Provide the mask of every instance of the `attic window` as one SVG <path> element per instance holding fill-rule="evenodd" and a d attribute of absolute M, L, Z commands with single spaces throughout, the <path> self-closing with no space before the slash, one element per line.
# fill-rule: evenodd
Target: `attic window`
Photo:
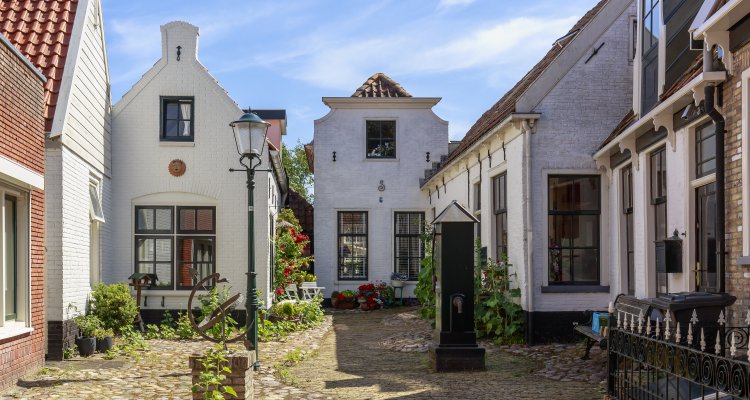
<path fill-rule="evenodd" d="M 396 158 L 396 121 L 390 120 L 376 120 L 374 121 L 366 121 L 366 158 Z"/>
<path fill-rule="evenodd" d="M 194 141 L 194 126 L 193 122 L 194 118 L 194 97 L 161 97 L 161 141 Z"/>

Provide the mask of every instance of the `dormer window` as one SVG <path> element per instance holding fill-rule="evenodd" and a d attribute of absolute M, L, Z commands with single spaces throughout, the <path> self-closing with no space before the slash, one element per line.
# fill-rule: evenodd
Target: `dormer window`
<path fill-rule="evenodd" d="M 161 135 L 160 139 L 163 141 L 194 141 L 194 128 L 193 124 L 194 116 L 194 97 L 161 97 Z"/>
<path fill-rule="evenodd" d="M 641 36 L 642 50 L 642 74 L 641 115 L 644 115 L 653 108 L 658 99 L 659 79 L 659 62 L 658 64 L 659 52 L 658 45 L 662 20 L 661 19 L 659 0 L 643 0 L 643 11 Z"/>
<path fill-rule="evenodd" d="M 368 120 L 366 123 L 366 158 L 396 158 L 396 121 L 390 120 Z"/>

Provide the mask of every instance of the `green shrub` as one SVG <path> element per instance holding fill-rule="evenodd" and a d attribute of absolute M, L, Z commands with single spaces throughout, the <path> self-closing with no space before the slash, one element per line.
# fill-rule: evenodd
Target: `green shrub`
<path fill-rule="evenodd" d="M 433 320 L 435 319 L 436 306 L 435 293 L 433 281 L 433 262 L 432 247 L 433 235 L 431 225 L 425 225 L 424 232 L 421 237 L 425 247 L 425 256 L 421 261 L 421 269 L 418 276 L 418 282 L 415 288 L 415 294 L 420 304 L 419 315 L 423 318 Z"/>
<path fill-rule="evenodd" d="M 180 312 L 178 316 L 176 331 L 177 338 L 184 340 L 193 339 L 196 333 L 191 324 L 189 317 L 187 313 Z"/>
<path fill-rule="evenodd" d="M 91 306 L 92 314 L 100 319 L 104 327 L 112 330 L 118 333 L 122 331 L 124 327 L 131 326 L 134 321 L 138 311 L 135 298 L 130 294 L 130 290 L 127 284 L 123 283 L 117 283 L 109 285 L 99 283 L 94 289 L 91 294 Z"/>
<path fill-rule="evenodd" d="M 103 339 L 107 337 L 112 337 L 114 336 L 114 332 L 110 329 L 100 328 L 98 328 L 93 331 L 93 336 L 98 340 Z"/>
<path fill-rule="evenodd" d="M 102 321 L 94 315 L 79 315 L 75 317 L 74 316 L 73 321 L 79 329 L 81 336 L 86 337 L 94 337 L 94 334 L 97 330 L 102 328 Z"/>
<path fill-rule="evenodd" d="M 196 321 L 198 324 L 211 316 L 214 311 L 231 297 L 229 287 L 225 286 L 220 290 L 214 287 L 204 294 L 198 296 L 201 303 L 199 313 L 199 317 Z M 226 331 L 227 337 L 233 337 L 238 331 L 238 323 L 226 309 Z M 224 328 L 222 323 L 217 323 L 205 333 L 209 336 L 216 339 L 220 339 Z"/>

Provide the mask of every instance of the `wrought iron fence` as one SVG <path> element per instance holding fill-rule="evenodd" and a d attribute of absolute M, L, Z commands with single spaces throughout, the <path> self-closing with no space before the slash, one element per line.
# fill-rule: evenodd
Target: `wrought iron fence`
<path fill-rule="evenodd" d="M 608 394 L 610 399 L 655 399 L 662 400 L 703 399 L 749 399 L 750 387 L 748 340 L 750 336 L 750 310 L 746 318 L 747 327 L 728 327 L 723 311 L 715 323 L 706 324 L 699 322 L 695 310 L 689 322 L 681 323 L 672 321 L 668 313 L 662 320 L 615 311 L 610 313 L 608 349 Z"/>

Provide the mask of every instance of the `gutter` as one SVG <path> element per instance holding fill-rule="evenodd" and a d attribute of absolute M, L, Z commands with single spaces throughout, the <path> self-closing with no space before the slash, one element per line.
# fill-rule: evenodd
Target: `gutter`
<path fill-rule="evenodd" d="M 421 188 L 425 188 L 439 176 L 443 174 L 448 168 L 453 166 L 454 164 L 462 159 L 464 155 L 470 153 L 483 144 L 484 139 L 488 136 L 490 136 L 496 133 L 501 129 L 509 125 L 511 122 L 522 123 L 529 120 L 537 120 L 541 117 L 541 113 L 511 113 L 510 115 L 496 125 L 489 131 L 484 134 L 473 144 L 468 148 L 462 151 L 460 156 L 453 159 L 446 164 L 441 166 L 439 170 L 421 185 Z"/>
<path fill-rule="evenodd" d="M 526 280 L 525 285 L 527 298 L 527 302 L 526 340 L 528 345 L 534 345 L 533 324 L 533 316 L 534 304 L 533 300 L 534 288 L 528 283 L 533 281 L 532 277 L 533 271 L 532 265 L 533 259 L 533 230 L 531 224 L 532 218 L 531 189 L 530 191 L 531 179 L 530 173 L 531 165 L 531 158 L 530 154 L 531 148 L 531 128 L 528 120 L 523 120 L 522 125 L 524 139 L 523 168 L 524 190 L 524 203 L 526 206 L 524 212 L 524 224 L 525 228 L 524 232 L 525 262 L 525 268 Z"/>

